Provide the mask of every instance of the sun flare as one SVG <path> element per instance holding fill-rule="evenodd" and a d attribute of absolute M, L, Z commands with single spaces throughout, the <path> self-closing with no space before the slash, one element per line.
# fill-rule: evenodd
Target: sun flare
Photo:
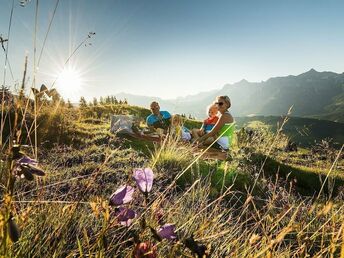
<path fill-rule="evenodd" d="M 80 72 L 79 73 L 76 69 L 69 67 L 68 68 L 64 68 L 59 75 L 57 82 L 57 87 L 59 92 L 61 92 L 62 96 L 64 96 L 68 98 L 73 98 L 75 93 L 76 94 L 77 94 L 81 88 L 82 84 L 82 82 Z"/>

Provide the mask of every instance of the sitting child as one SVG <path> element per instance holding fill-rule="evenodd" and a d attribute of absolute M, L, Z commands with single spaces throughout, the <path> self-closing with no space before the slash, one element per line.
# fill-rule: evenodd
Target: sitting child
<path fill-rule="evenodd" d="M 217 122 L 219 118 L 218 119 L 217 112 L 218 114 L 218 109 L 217 105 L 213 104 L 212 104 L 207 107 L 207 112 L 209 117 L 203 121 L 202 127 L 199 129 L 193 129 L 192 132 L 193 139 L 196 140 L 200 137 L 209 132 L 210 132 Z M 215 137 L 209 137 L 208 139 L 207 137 L 205 144 L 210 144 L 217 138 Z"/>
<path fill-rule="evenodd" d="M 191 139 L 191 134 L 189 129 L 184 126 L 183 127 L 183 122 L 181 116 L 179 115 L 173 115 L 172 117 L 171 126 L 170 130 L 171 134 L 183 140 L 184 141 L 190 141 Z"/>

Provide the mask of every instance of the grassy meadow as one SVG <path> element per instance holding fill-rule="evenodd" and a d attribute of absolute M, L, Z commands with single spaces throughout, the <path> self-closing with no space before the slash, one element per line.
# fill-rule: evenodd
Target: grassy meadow
<path fill-rule="evenodd" d="M 300 148 L 296 151 L 284 151 L 289 139 L 278 129 L 274 132 L 262 127 L 249 134 L 243 129 L 237 131 L 235 143 L 225 161 L 204 158 L 196 147 L 169 137 L 159 144 L 110 133 L 110 115 L 115 114 L 133 114 L 143 119 L 150 111 L 126 104 L 102 103 L 81 105 L 77 107 L 59 102 L 46 101 L 40 105 L 36 116 L 30 100 L 24 98 L 13 101 L 11 105 L 3 105 L 2 119 L 3 123 L 2 132 L 1 173 L 0 256 L 5 257 L 344 257 L 344 163 L 342 150 L 335 149 L 325 142 L 308 148 Z M 152 189 L 143 193 L 133 179 L 133 169 L 151 168 L 154 174 Z M 123 184 L 135 188 L 131 202 L 114 205 L 109 197 Z M 136 214 L 124 223 L 119 211 L 123 206 Z M 160 232 L 162 227 L 173 224 L 173 237 L 164 237 Z M 36 154 L 39 163 L 30 167 L 30 161 L 21 161 L 26 156 L 34 158 Z M 185 124 L 196 127 L 200 122 L 188 120 Z M 37 131 L 33 130 L 37 121 Z"/>

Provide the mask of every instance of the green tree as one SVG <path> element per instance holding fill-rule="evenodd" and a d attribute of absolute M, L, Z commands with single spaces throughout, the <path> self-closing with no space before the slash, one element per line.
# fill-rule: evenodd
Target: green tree
<path fill-rule="evenodd" d="M 73 106 L 70 100 L 68 98 L 67 103 L 67 108 L 72 109 L 73 107 Z"/>
<path fill-rule="evenodd" d="M 93 100 L 93 106 L 98 106 L 98 101 L 96 97 L 94 97 Z"/>
<path fill-rule="evenodd" d="M 115 105 L 119 104 L 119 103 L 116 97 L 114 95 L 114 103 Z"/>
<path fill-rule="evenodd" d="M 81 97 L 79 103 L 80 108 L 84 108 L 87 107 L 87 103 L 84 97 Z"/>

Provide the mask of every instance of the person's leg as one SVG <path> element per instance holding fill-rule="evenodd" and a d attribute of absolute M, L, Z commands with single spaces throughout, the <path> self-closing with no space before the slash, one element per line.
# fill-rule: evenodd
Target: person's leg
<path fill-rule="evenodd" d="M 191 134 L 194 140 L 195 140 L 201 137 L 200 132 L 201 134 L 201 130 L 196 128 L 191 130 Z"/>
<path fill-rule="evenodd" d="M 216 139 L 215 137 L 208 137 L 204 142 L 205 145 L 209 145 L 213 143 Z"/>

